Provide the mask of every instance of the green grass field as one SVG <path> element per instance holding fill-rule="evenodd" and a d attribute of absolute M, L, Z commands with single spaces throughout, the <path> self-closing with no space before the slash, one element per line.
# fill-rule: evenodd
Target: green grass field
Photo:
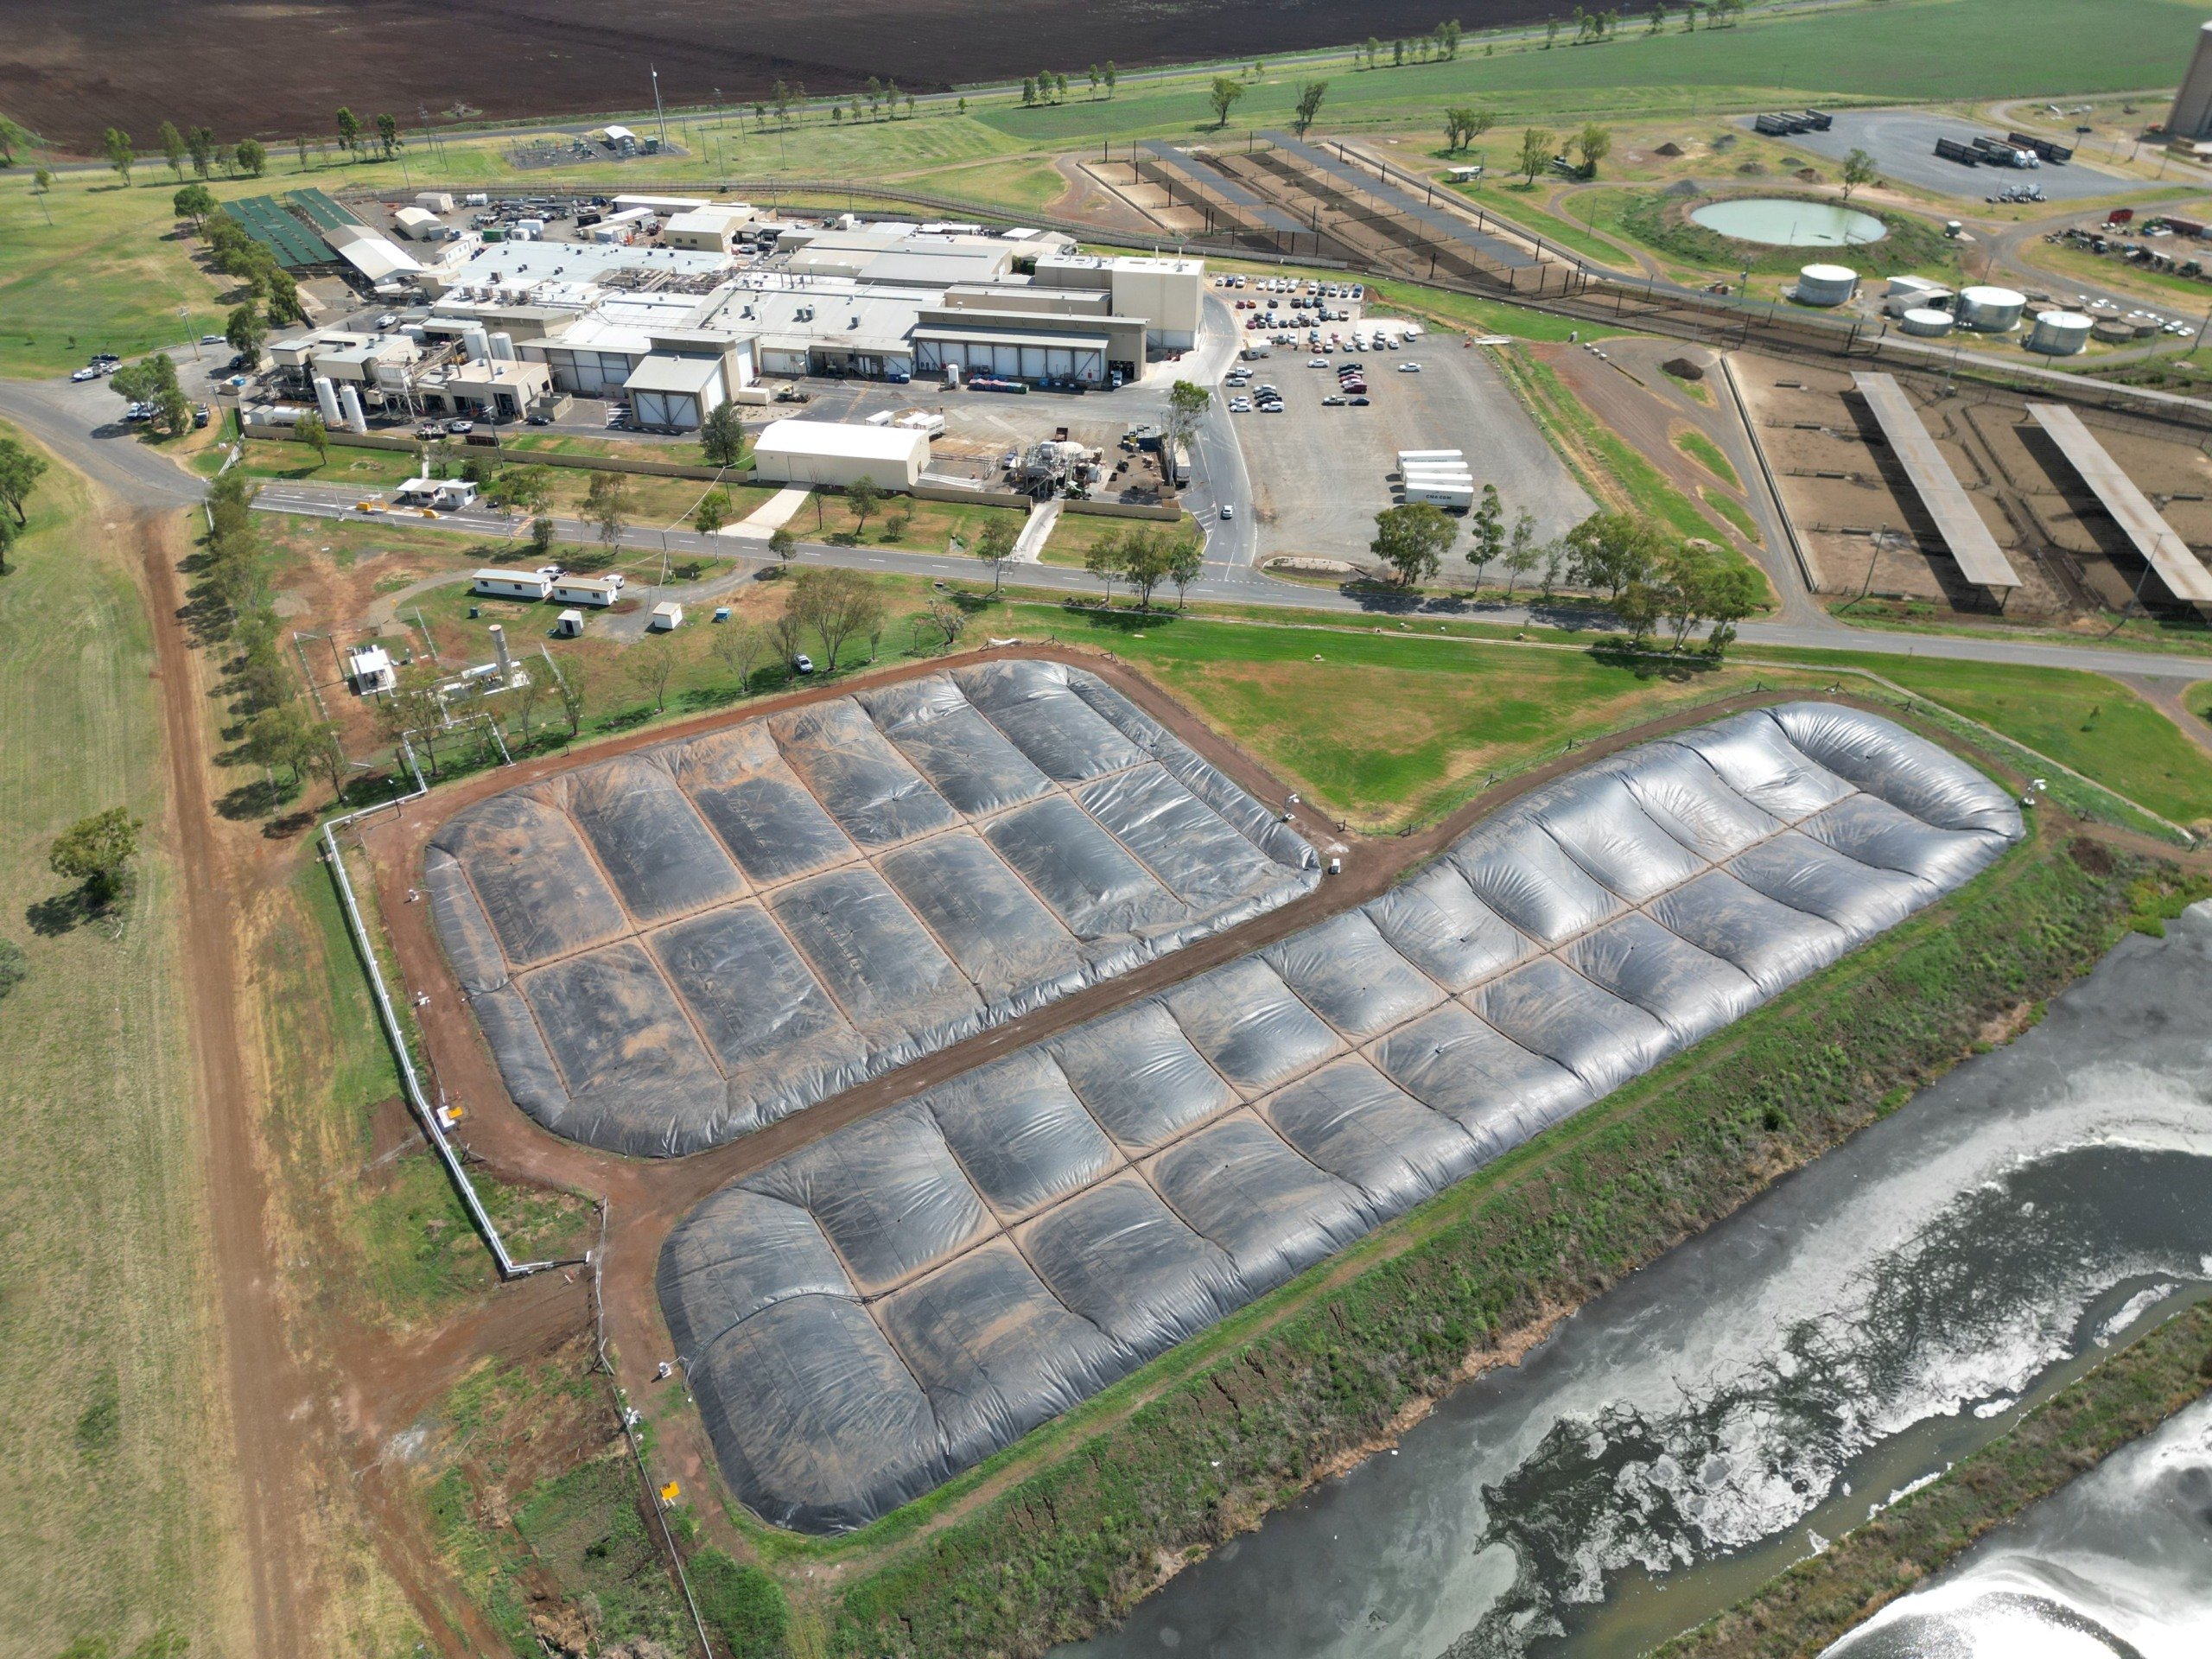
<path fill-rule="evenodd" d="M 1421 124 L 1448 103 L 1475 99 L 1499 111 L 1504 122 L 1535 119 L 1553 125 L 1588 114 L 1625 116 L 1634 109 L 1748 107 L 1769 100 L 1781 107 L 1818 96 L 1953 101 L 2034 93 L 2146 88 L 2174 85 L 2185 64 L 2192 31 L 2203 20 L 2185 0 L 2101 0 L 2094 29 L 2084 29 L 2079 0 L 1894 0 L 1889 3 L 1748 21 L 1735 29 L 1645 36 L 1640 17 L 1625 19 L 1617 40 L 1594 48 L 1511 46 L 1486 59 L 1478 37 L 1452 62 L 1331 73 L 1324 125 Z M 1103 133 L 1205 130 L 1215 124 L 1201 79 L 1132 88 L 1106 105 L 1079 99 L 1035 111 L 995 105 L 982 118 L 1027 145 L 1064 144 Z M 1304 64 L 1254 83 L 1231 112 L 1233 130 L 1287 124 L 1302 80 L 1326 72 Z"/>
<path fill-rule="evenodd" d="M 1568 736 L 1581 740 L 1789 677 L 1733 665 L 1665 671 L 1581 652 L 1441 640 L 1405 632 L 1257 626 L 1189 617 L 1144 622 L 1020 602 L 1007 619 L 1025 638 L 1040 632 L 1073 643 L 1107 647 L 1152 673 L 1177 696 L 1313 799 L 1361 830 L 1377 830 L 1434 819 L 1481 788 L 1492 772 L 1507 775 L 1560 753 Z"/>
<path fill-rule="evenodd" d="M 0 1385 L 12 1402 L 7 1456 L 0 1460 L 0 1620 L 10 1650 L 43 1656 L 80 1638 L 110 1640 L 124 1653 L 166 1624 L 207 1653 L 243 1649 L 226 1447 L 231 1424 L 216 1388 L 217 1331 L 198 1166 L 200 1140 L 180 984 L 177 870 L 162 820 L 168 803 L 150 633 L 121 538 L 83 532 L 91 504 L 81 480 L 54 465 L 35 496 L 31 531 L 0 583 L 0 934 L 28 957 L 29 976 L 0 1003 L 8 1059 L 0 1071 L 0 1110 L 15 1128 L 0 1186 L 10 1243 L 0 1268 Z M 84 918 L 44 861 L 51 839 L 79 817 L 123 804 L 149 824 L 134 887 L 112 919 Z"/>

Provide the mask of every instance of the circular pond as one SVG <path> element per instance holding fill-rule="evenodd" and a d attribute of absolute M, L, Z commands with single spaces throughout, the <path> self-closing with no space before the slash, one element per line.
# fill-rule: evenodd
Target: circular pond
<path fill-rule="evenodd" d="M 1693 210 L 1689 216 L 1694 223 L 1735 239 L 1777 246 L 1836 246 L 1859 245 L 1879 240 L 1888 233 L 1885 223 L 1874 216 L 1833 204 L 1790 199 L 1737 199 L 1710 203 Z"/>

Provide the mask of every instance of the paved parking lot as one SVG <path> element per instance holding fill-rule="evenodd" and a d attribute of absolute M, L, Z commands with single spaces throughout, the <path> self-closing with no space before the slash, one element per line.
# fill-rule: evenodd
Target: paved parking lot
<path fill-rule="evenodd" d="M 1284 412 L 1218 416 L 1236 423 L 1249 468 L 1261 557 L 1294 553 L 1365 560 L 1376 512 L 1394 504 L 1390 477 L 1400 448 L 1464 449 L 1478 484 L 1495 483 L 1510 515 L 1524 507 L 1535 515 L 1541 538 L 1557 537 L 1594 509 L 1481 349 L 1423 336 L 1399 352 L 1328 356 L 1326 369 L 1308 367 L 1308 353 L 1283 348 L 1249 367 L 1283 393 Z M 1364 363 L 1372 404 L 1366 408 L 1323 406 L 1321 399 L 1338 391 L 1337 366 L 1348 359 Z M 1421 373 L 1396 372 L 1408 360 L 1422 364 Z"/>
<path fill-rule="evenodd" d="M 2008 185 L 2031 183 L 2040 186 L 2046 199 L 2056 201 L 2106 196 L 2141 186 L 2079 161 L 2027 169 L 1984 166 L 1969 168 L 1934 155 L 1934 143 L 1941 137 L 1969 143 L 1979 133 L 2003 138 L 2004 130 L 1914 111 L 1875 110 L 1838 112 L 1827 132 L 1807 132 L 1781 142 L 1840 163 L 1855 148 L 1873 155 L 1882 175 L 1897 182 L 1977 201 L 1997 194 Z M 1738 124 L 1748 129 L 1752 118 L 1746 117 Z"/>

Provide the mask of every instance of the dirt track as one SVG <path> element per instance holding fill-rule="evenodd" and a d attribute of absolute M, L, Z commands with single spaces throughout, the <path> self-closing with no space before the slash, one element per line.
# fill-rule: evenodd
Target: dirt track
<path fill-rule="evenodd" d="M 311 1389 L 287 1349 L 264 1223 L 270 1204 L 252 1090 L 244 1065 L 237 996 L 241 982 L 232 919 L 238 912 L 235 861 L 220 845 L 208 786 L 207 691 L 178 617 L 184 605 L 177 567 L 181 549 L 175 516 L 148 516 L 135 522 L 156 645 L 156 668 L 171 775 L 172 825 L 185 880 L 185 960 L 192 965 L 185 1002 L 206 1122 L 209 1220 L 223 1314 L 227 1389 L 236 1442 L 251 1603 L 257 1649 L 269 1655 L 311 1652 L 318 1626 L 312 1610 L 314 1567 L 303 1546 L 314 1529 L 301 1512 L 308 1491 L 299 1478 L 311 1449 L 302 1412 Z"/>

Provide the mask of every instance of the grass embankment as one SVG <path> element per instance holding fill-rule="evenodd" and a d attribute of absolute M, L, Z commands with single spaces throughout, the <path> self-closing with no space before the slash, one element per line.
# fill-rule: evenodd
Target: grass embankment
<path fill-rule="evenodd" d="M 2212 817 L 2212 757 L 2163 714 L 2124 685 L 2101 674 L 2052 669 L 2022 670 L 1969 662 L 1813 652 L 1759 652 L 1760 656 L 1804 664 L 1832 663 L 1865 669 L 2000 731 L 2184 827 Z"/>
<path fill-rule="evenodd" d="M 270 964 L 264 1020 L 270 1069 L 287 1104 L 272 1122 L 271 1140 L 285 1167 L 294 1226 L 311 1238 L 317 1258 L 344 1268 L 321 1275 L 317 1294 L 328 1312 L 352 1325 L 404 1328 L 436 1317 L 497 1287 L 489 1258 L 442 1164 L 429 1150 L 404 1101 L 397 1065 L 387 1046 L 328 873 L 309 861 L 263 911 L 260 959 Z M 588 1204 L 570 1195 L 502 1182 L 480 1168 L 474 1177 L 480 1195 L 518 1260 L 575 1256 L 589 1243 L 596 1216 Z M 354 873 L 356 896 L 367 904 L 373 895 L 363 872 Z"/>
<path fill-rule="evenodd" d="M 1725 664 L 1668 664 L 1584 651 L 1557 652 L 1441 640 L 1399 631 L 1264 627 L 1191 617 L 1139 620 L 1017 603 L 1007 618 L 1021 634 L 1109 648 L 1156 678 L 1186 705 L 1324 809 L 1370 833 L 1435 820 L 1477 792 L 1493 773 L 1508 774 L 1557 754 L 1568 737 L 1582 742 L 1685 707 L 1791 682 L 1789 671 Z M 1799 682 L 1808 690 L 1827 681 L 1815 671 Z"/>
<path fill-rule="evenodd" d="M 693 1646 L 689 1617 L 671 1575 L 603 1378 L 593 1376 L 588 1335 L 571 1340 L 552 1354 L 523 1362 L 483 1361 L 440 1402 L 416 1473 L 431 1537 L 457 1589 L 493 1628 L 516 1659 L 535 1659 L 556 1644 L 562 1652 L 601 1651 L 603 1646 L 642 1641 L 686 1652 Z"/>
<path fill-rule="evenodd" d="M 1803 194 L 1794 179 L 1763 188 L 1758 179 L 1746 179 L 1698 199 L 1650 193 L 1607 190 L 1586 193 L 1588 211 L 1599 226 L 1659 254 L 1676 266 L 1707 273 L 1795 274 L 1807 261 L 1809 249 L 1742 241 L 1698 224 L 1688 216 L 1695 207 L 1713 200 L 1755 196 L 1762 200 L 1802 200 L 1810 207 L 1828 208 L 1837 205 L 1827 197 Z M 1877 240 L 1854 243 L 1844 251 L 1863 275 L 1881 276 L 1909 271 L 1955 276 L 1960 270 L 1958 244 L 1944 237 L 1941 224 L 1861 200 L 1851 207 L 1882 222 L 1887 232 Z"/>
<path fill-rule="evenodd" d="M 1505 378 L 1586 490 L 1603 505 L 1634 512 L 1662 525 L 1678 537 L 1709 540 L 1726 556 L 1754 571 L 1770 602 L 1773 591 L 1761 568 L 1744 556 L 1726 532 L 1645 455 L 1594 416 L 1550 366 L 1520 350 L 1503 350 L 1494 354 Z"/>
<path fill-rule="evenodd" d="M 78 1639 L 111 1643 L 123 1654 L 165 1629 L 212 1653 L 246 1646 L 226 1453 L 232 1429 L 217 1386 L 219 1339 L 199 1169 L 200 1141 L 181 988 L 180 872 L 163 821 L 168 798 L 149 623 L 133 581 L 130 538 L 99 531 L 88 486 L 55 461 L 33 499 L 30 526 L 0 579 L 0 938 L 22 950 L 29 975 L 0 1004 L 8 1062 L 0 1070 L 0 1113 L 14 1128 L 0 1186 L 9 1243 L 0 1271 L 0 1383 L 11 1404 L 8 1455 L 0 1463 L 0 1623 L 14 1651 L 49 1654 Z M 79 817 L 120 804 L 148 823 L 130 890 L 109 915 L 88 915 L 45 861 L 51 841 Z"/>
<path fill-rule="evenodd" d="M 2031 1413 L 2009 1432 L 1808 1560 L 1801 1562 L 1727 1612 L 1659 1649 L 1656 1659 L 1777 1659 L 1819 1652 L 1884 1605 L 1916 1588 L 1989 1531 L 2163 1421 L 2212 1389 L 2212 1304 L 2199 1302 L 2114 1355 Z"/>
<path fill-rule="evenodd" d="M 1538 1327 L 1741 1205 L 1773 1179 L 1897 1106 L 1970 1050 L 1988 1021 L 2052 995 L 2094 963 L 2126 925 L 2176 911 L 2190 897 L 2142 866 L 2046 834 L 1936 908 L 1185 1346 L 961 1480 L 837 1545 L 773 1544 L 791 1564 L 882 1548 L 820 1612 L 833 1654 L 1035 1653 L 1123 1613 L 1178 1562 L 1211 1549 L 1292 1497 L 1332 1461 L 1393 1435 L 1434 1398 Z M 987 1497 L 974 1494 L 995 1475 L 1009 1483 Z"/>

